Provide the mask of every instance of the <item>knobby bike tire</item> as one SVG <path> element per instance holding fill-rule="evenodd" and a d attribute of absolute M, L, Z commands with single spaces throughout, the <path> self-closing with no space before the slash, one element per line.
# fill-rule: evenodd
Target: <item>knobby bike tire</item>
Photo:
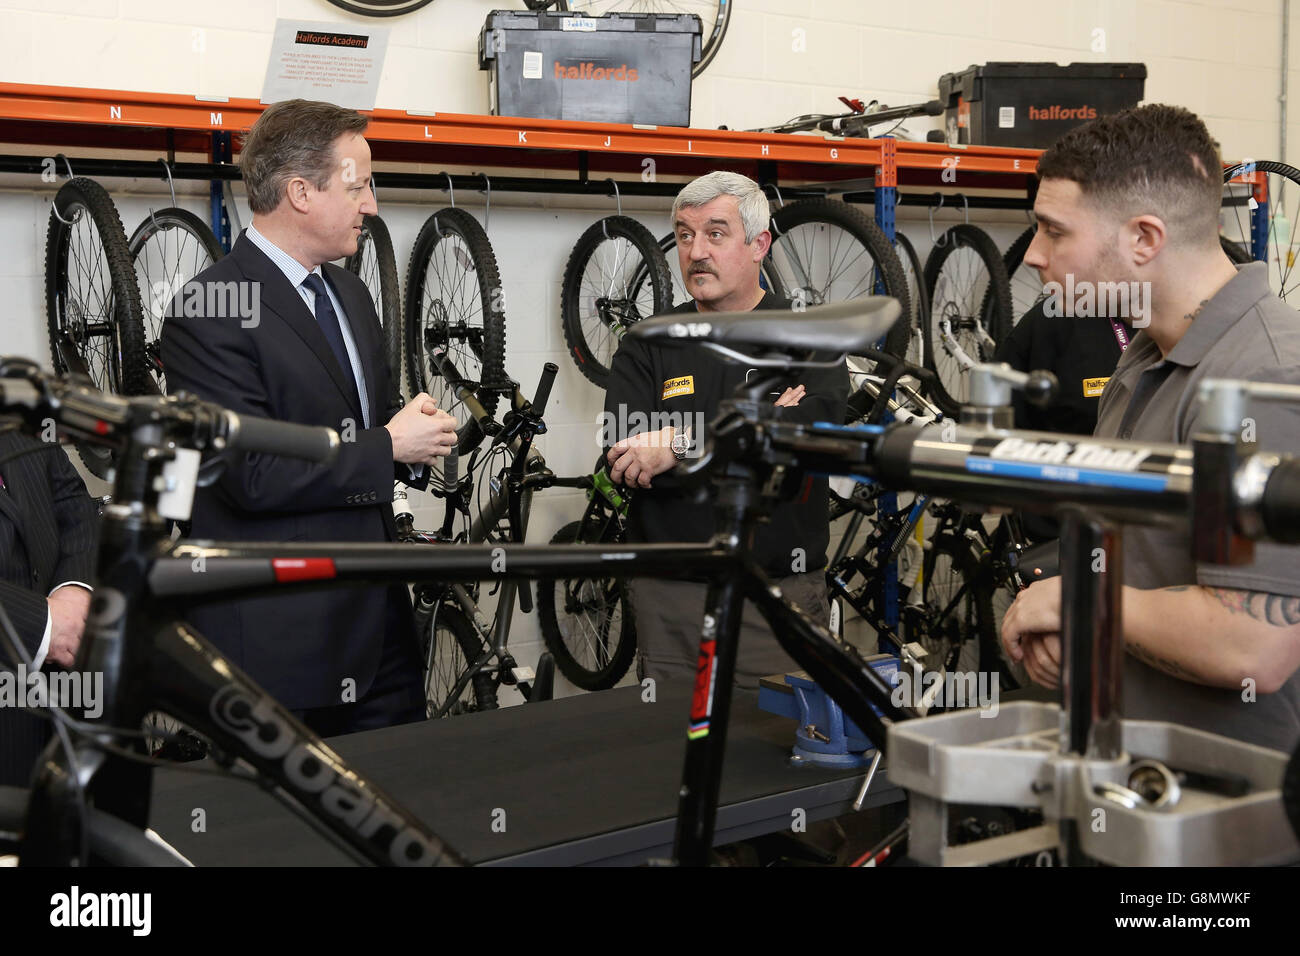
<path fill-rule="evenodd" d="M 687 0 L 683 3 L 672 0 L 662 0 L 658 3 L 647 5 L 646 0 L 559 0 L 555 4 L 556 11 L 585 12 L 598 15 L 614 12 L 643 12 L 676 13 L 695 13 L 701 17 L 702 25 L 709 35 L 701 37 L 701 56 L 699 61 L 692 66 L 692 77 L 698 77 L 711 63 L 718 53 L 728 28 L 733 5 L 732 0 Z M 546 5 L 544 0 L 525 0 L 525 5 L 532 9 L 538 9 Z M 707 20 L 701 13 L 714 7 L 718 9 L 712 21 Z"/>
<path fill-rule="evenodd" d="M 636 631 L 629 592 L 625 581 L 612 578 L 593 581 L 582 579 L 580 583 L 570 579 L 539 578 L 536 587 L 539 624 L 544 641 L 562 674 L 577 687 L 590 691 L 612 688 L 627 672 L 636 651 Z M 568 642 L 578 636 L 566 633 L 560 624 L 558 595 L 564 595 L 563 610 L 575 618 L 583 609 L 570 607 L 571 600 L 587 593 L 582 587 L 588 584 L 592 587 L 592 602 L 607 602 L 597 605 L 598 625 L 593 629 L 601 642 L 616 641 L 611 652 L 593 655 L 594 668 L 580 661 Z M 597 542 L 583 537 L 584 521 L 578 520 L 561 527 L 549 541 L 553 546 L 579 543 L 608 543 L 611 539 L 607 534 Z M 622 607 L 617 633 L 612 633 L 612 609 L 603 614 L 599 608 Z"/>
<path fill-rule="evenodd" d="M 894 240 L 901 251 L 899 258 L 904 268 L 904 274 L 908 281 L 908 290 L 910 301 L 908 339 L 905 359 L 915 365 L 924 366 L 926 324 L 930 305 L 928 291 L 925 285 L 923 267 L 914 246 L 905 234 L 896 231 Z"/>
<path fill-rule="evenodd" d="M 816 198 L 802 200 L 782 206 L 772 217 L 773 233 L 772 271 L 777 275 L 787 297 L 808 306 L 874 294 L 877 279 L 883 286 L 883 293 L 899 300 L 903 317 L 908 316 L 911 305 L 903 268 L 893 245 L 874 221 L 860 210 L 839 200 Z M 846 233 L 861 246 L 873 263 L 870 273 L 858 281 L 841 283 L 832 271 L 839 263 L 846 267 L 857 265 L 863 253 L 843 248 L 843 240 L 826 235 L 828 262 L 813 263 L 811 241 L 818 237 L 817 226 L 835 226 Z M 885 337 L 884 349 L 894 355 L 906 354 L 909 327 L 904 317 L 893 325 Z M 812 236 L 794 231 L 805 226 L 813 227 Z"/>
<path fill-rule="evenodd" d="M 54 199 L 47 229 L 45 272 L 47 322 L 54 371 L 65 375 L 71 370 L 59 345 L 64 332 L 97 388 L 122 395 L 145 395 L 156 390 L 146 356 L 143 310 L 135 271 L 121 219 L 108 193 L 96 181 L 78 176 L 63 184 Z M 114 455 L 107 449 L 78 442 L 77 451 L 88 469 L 97 477 L 106 478 L 113 466 Z M 79 279 L 101 280 L 101 287 L 94 301 L 85 301 L 76 283 Z M 102 364 L 86 351 L 92 338 L 103 342 Z M 87 225 L 93 226 L 99 249 L 87 234 Z M 69 277 L 69 266 L 76 271 L 75 277 Z"/>
<path fill-rule="evenodd" d="M 421 637 L 421 644 L 427 716 L 432 717 L 446 705 L 449 693 L 468 665 L 481 654 L 482 643 L 472 623 L 459 606 L 446 599 L 436 609 L 425 632 Z M 450 706 L 442 716 L 453 716 L 481 709 L 496 709 L 495 693 L 490 700 L 479 698 L 480 686 L 472 679 L 461 694 L 469 694 Z M 439 631 L 448 636 L 455 642 L 439 642 Z M 440 657 L 444 650 L 449 656 Z M 445 666 L 439 668 L 440 660 Z"/>
<path fill-rule="evenodd" d="M 669 311 L 672 307 L 672 281 L 667 262 L 652 234 L 636 220 L 625 216 L 612 216 L 595 223 L 580 236 L 571 253 L 564 271 L 561 298 L 562 328 L 568 351 L 581 373 L 594 384 L 604 388 L 619 341 L 629 326 L 642 319 Z M 587 270 L 603 244 L 626 242 L 639 257 L 639 262 L 622 264 L 616 259 L 617 272 L 604 287 L 586 281 Z M 598 302 L 608 299 L 618 327 L 610 330 L 600 315 Z M 604 338 L 594 341 L 596 329 L 606 330 Z M 645 297 L 645 281 L 650 283 L 650 298 Z M 593 326 L 591 333 L 584 327 L 584 322 Z"/>
<path fill-rule="evenodd" d="M 447 208 L 433 213 L 422 227 L 413 247 L 408 271 L 404 334 L 408 380 L 413 394 L 428 392 L 442 409 L 450 411 L 460 419 L 457 450 L 463 455 L 479 445 L 483 436 L 467 412 L 457 410 L 459 402 L 428 357 L 427 346 L 443 344 L 465 378 L 479 384 L 475 394 L 489 415 L 495 412 L 499 393 L 492 388 L 504 385 L 505 317 L 498 264 L 485 232 L 473 216 L 461 209 Z M 426 303 L 428 271 L 436 256 L 440 256 L 439 271 L 445 266 L 460 273 L 454 288 L 434 290 L 457 296 L 451 304 L 437 297 Z M 480 309 L 476 325 L 472 298 L 476 293 Z M 450 243 L 451 252 L 438 252 L 441 244 Z M 447 256 L 456 258 L 455 266 L 448 263 Z"/>
<path fill-rule="evenodd" d="M 959 345 L 976 364 L 991 360 L 997 344 L 1004 339 L 1010 328 L 1010 288 L 1003 257 L 987 233 L 970 224 L 958 224 L 947 230 L 929 254 L 925 267 L 925 280 L 931 304 L 926 332 L 926 367 L 936 373 L 932 398 L 946 415 L 956 416 L 965 397 L 966 372 L 940 339 L 940 323 L 947 317 Z M 977 304 L 974 300 L 975 287 L 964 291 L 944 277 L 940 286 L 945 266 L 959 248 L 973 251 L 988 278 Z M 977 324 L 993 340 L 986 343 L 976 328 Z"/>
<path fill-rule="evenodd" d="M 178 207 L 168 207 L 149 213 L 128 239 L 128 248 L 140 288 L 144 326 L 146 360 L 160 392 L 165 393 L 165 376 L 161 360 L 159 340 L 166 311 L 177 295 L 183 292 L 184 284 L 223 257 L 225 253 L 209 226 L 195 214 Z M 150 241 L 174 230 L 187 234 L 192 242 L 193 254 L 169 254 L 166 239 L 163 248 L 163 259 L 175 261 L 176 270 L 162 287 L 150 274 L 151 263 L 147 251 Z M 175 252 L 181 253 L 179 241 Z"/>
<path fill-rule="evenodd" d="M 86 807 L 86 819 L 90 865 L 97 866 L 133 867 L 139 866 L 171 867 L 188 865 L 184 860 L 153 841 L 140 829 L 93 807 Z M 0 855 L 17 854 L 21 851 L 20 842 L 12 838 L 23 833 L 30 791 L 22 788 L 0 787 Z"/>
<path fill-rule="evenodd" d="M 1037 232 L 1037 225 L 1031 225 L 1019 234 L 1003 255 L 1003 262 L 1008 278 L 1011 307 L 1011 327 L 1018 323 L 1025 313 L 1033 307 L 1041 296 L 1042 283 L 1035 269 L 1028 269 L 1029 275 L 1023 277 L 1017 274 L 1022 269 L 1024 257 Z M 988 308 L 989 292 L 986 296 L 984 308 Z"/>
<path fill-rule="evenodd" d="M 345 266 L 367 286 L 383 329 L 385 352 L 391 374 L 399 391 L 405 394 L 401 380 L 404 370 L 402 359 L 402 301 L 400 283 L 391 235 L 384 221 L 378 215 L 366 215 L 363 220 L 362 231 L 356 252 L 346 260 Z"/>

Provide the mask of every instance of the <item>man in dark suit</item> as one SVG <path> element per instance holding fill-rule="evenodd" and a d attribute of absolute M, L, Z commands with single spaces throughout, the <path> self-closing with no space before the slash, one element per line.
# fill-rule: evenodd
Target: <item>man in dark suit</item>
<path fill-rule="evenodd" d="M 218 483 L 197 493 L 192 518 L 193 537 L 258 541 L 395 541 L 391 496 L 395 472 L 408 479 L 455 444 L 455 421 L 423 393 L 402 408 L 397 384 L 385 358 L 381 328 L 366 286 L 351 273 L 330 263 L 355 253 L 364 215 L 377 212 L 370 184 L 370 152 L 363 135 L 367 118 L 329 104 L 295 100 L 268 107 L 244 139 L 239 161 L 254 218 L 229 255 L 195 278 L 173 302 L 160 339 L 169 390 L 186 390 L 240 413 L 338 429 L 343 443 L 335 464 L 324 466 L 271 455 L 234 456 Z M 191 611 L 190 620 L 211 642 L 321 735 L 333 735 L 422 719 L 426 710 L 408 591 L 395 587 L 342 586 L 326 591 L 208 603 Z"/>
<path fill-rule="evenodd" d="M 90 584 L 94 576 L 98 528 L 98 509 L 61 447 L 21 434 L 0 419 L 0 602 L 18 634 L 32 668 L 71 667 L 80 643 L 90 602 Z M 45 717 L 7 706 L 0 708 L 0 786 L 27 786 L 32 769 L 52 731 Z M 14 672 L 21 661 L 6 636 L 0 636 L 0 669 Z"/>

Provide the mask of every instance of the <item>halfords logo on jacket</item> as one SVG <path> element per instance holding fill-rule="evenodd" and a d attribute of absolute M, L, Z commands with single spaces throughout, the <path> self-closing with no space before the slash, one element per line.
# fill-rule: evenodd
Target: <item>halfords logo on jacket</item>
<path fill-rule="evenodd" d="M 1097 112 L 1095 108 L 1086 105 L 1075 108 L 1063 107 L 1058 104 L 1044 107 L 1028 106 L 1028 119 L 1033 120 L 1091 120 L 1097 118 Z"/>
<path fill-rule="evenodd" d="M 566 65 L 556 60 L 555 65 L 555 77 L 561 79 L 610 80 L 633 82 L 638 82 L 638 72 L 636 68 L 630 68 L 623 64 L 616 68 L 597 67 L 593 62 L 584 62 L 573 65 Z"/>

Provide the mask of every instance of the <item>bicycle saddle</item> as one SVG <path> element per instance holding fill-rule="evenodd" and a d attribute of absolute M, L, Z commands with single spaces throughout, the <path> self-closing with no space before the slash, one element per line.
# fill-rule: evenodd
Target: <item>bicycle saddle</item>
<path fill-rule="evenodd" d="M 633 324 L 627 334 L 632 337 L 666 346 L 696 343 L 711 343 L 732 348 L 755 347 L 770 351 L 793 353 L 807 350 L 840 353 L 858 353 L 875 345 L 886 333 L 901 313 L 899 301 L 888 296 L 866 296 L 841 302 L 810 307 L 801 312 L 762 310 L 747 312 L 690 313 L 665 315 Z"/>

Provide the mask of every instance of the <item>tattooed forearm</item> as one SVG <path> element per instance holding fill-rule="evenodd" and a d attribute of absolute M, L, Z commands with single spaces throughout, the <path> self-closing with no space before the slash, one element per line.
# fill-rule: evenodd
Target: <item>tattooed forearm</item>
<path fill-rule="evenodd" d="M 1232 613 L 1243 613 L 1277 627 L 1289 627 L 1300 623 L 1300 598 L 1280 595 L 1264 592 L 1210 587 L 1205 589 Z"/>
<path fill-rule="evenodd" d="M 1129 639 L 1125 641 L 1125 649 L 1132 655 L 1145 663 L 1166 673 L 1184 680 L 1199 680 L 1196 676 L 1175 661 L 1161 656 L 1154 653 L 1139 643 Z"/>

